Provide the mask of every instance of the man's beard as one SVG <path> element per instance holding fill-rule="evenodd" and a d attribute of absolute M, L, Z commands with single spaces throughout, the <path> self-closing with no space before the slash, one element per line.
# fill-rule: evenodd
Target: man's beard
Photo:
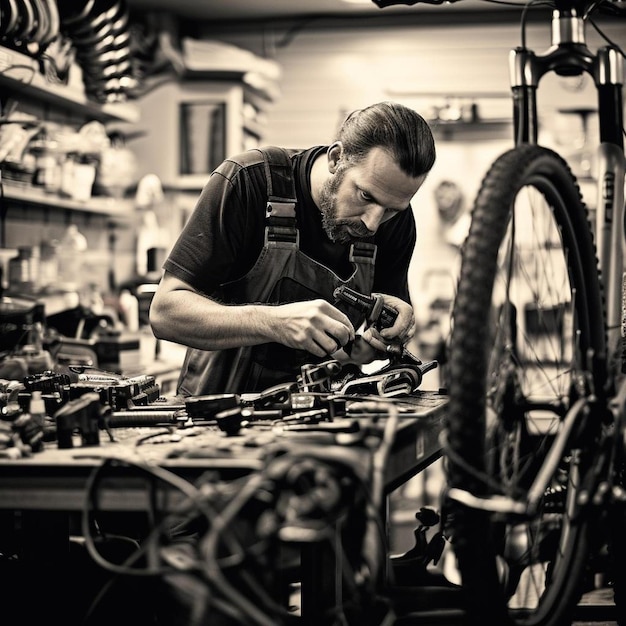
<path fill-rule="evenodd" d="M 337 192 L 344 178 L 347 166 L 340 165 L 332 178 L 328 179 L 323 185 L 320 191 L 319 201 L 322 218 L 322 225 L 325 232 L 331 241 L 339 243 L 350 243 L 369 236 L 373 234 L 361 221 L 357 222 L 347 219 L 338 219 L 336 216 L 337 212 L 336 203 Z M 349 226 L 352 233 L 347 230 L 344 226 Z"/>

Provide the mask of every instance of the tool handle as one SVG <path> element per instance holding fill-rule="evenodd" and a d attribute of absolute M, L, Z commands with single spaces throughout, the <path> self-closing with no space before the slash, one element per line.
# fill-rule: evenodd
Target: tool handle
<path fill-rule="evenodd" d="M 396 320 L 399 313 L 394 309 L 384 304 L 382 296 L 377 296 L 381 304 L 380 310 L 374 318 L 372 323 L 375 328 L 380 331 L 384 328 L 392 327 Z"/>
<path fill-rule="evenodd" d="M 369 295 L 360 293 L 342 284 L 334 290 L 334 297 L 356 308 L 365 314 L 368 322 L 379 330 L 393 326 L 397 317 L 398 313 L 395 309 L 384 304 L 383 296 L 377 295 Z"/>

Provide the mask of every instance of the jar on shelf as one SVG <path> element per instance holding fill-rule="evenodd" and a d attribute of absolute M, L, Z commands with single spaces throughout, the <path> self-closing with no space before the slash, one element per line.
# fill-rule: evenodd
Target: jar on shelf
<path fill-rule="evenodd" d="M 33 178 L 33 184 L 44 189 L 47 193 L 58 193 L 61 187 L 61 183 L 62 163 L 64 156 L 60 150 L 57 141 L 45 138 L 38 141 L 32 142 L 30 149 L 35 158 L 35 170 Z"/>
<path fill-rule="evenodd" d="M 90 156 L 77 153 L 69 153 L 66 160 L 62 163 L 60 189 L 62 195 L 78 201 L 86 201 L 91 198 L 96 175 L 97 159 Z"/>
<path fill-rule="evenodd" d="M 118 198 L 124 197 L 127 191 L 137 183 L 137 173 L 138 167 L 135 155 L 126 145 L 124 136 L 118 132 L 112 132 L 110 146 L 102 150 L 96 174 L 95 188 L 100 194 Z"/>
<path fill-rule="evenodd" d="M 9 260 L 9 287 L 12 292 L 27 294 L 31 294 L 35 292 L 37 286 L 39 269 L 39 247 L 22 246 L 18 248 L 18 255 Z"/>

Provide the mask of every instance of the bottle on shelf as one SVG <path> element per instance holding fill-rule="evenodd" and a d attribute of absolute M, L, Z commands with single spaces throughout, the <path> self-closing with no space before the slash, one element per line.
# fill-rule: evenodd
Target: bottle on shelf
<path fill-rule="evenodd" d="M 68 227 L 57 248 L 58 264 L 58 278 L 60 287 L 66 291 L 77 291 L 81 286 L 80 284 L 84 262 L 84 256 L 87 249 L 87 241 L 84 235 L 80 232 L 75 224 L 70 224 Z"/>
<path fill-rule="evenodd" d="M 146 174 L 138 183 L 135 200 L 138 216 L 136 247 L 136 274 L 141 277 L 159 272 L 164 254 L 166 236 L 160 225 L 154 208 L 163 202 L 164 196 L 162 185 L 159 177 L 154 174 Z"/>
<path fill-rule="evenodd" d="M 42 240 L 39 246 L 40 257 L 39 268 L 38 289 L 44 290 L 56 284 L 58 280 L 58 261 L 57 248 L 58 242 L 45 240 Z"/>
<path fill-rule="evenodd" d="M 137 298 L 127 289 L 122 289 L 119 296 L 119 306 L 123 322 L 128 331 L 135 332 L 139 330 L 139 306 Z"/>

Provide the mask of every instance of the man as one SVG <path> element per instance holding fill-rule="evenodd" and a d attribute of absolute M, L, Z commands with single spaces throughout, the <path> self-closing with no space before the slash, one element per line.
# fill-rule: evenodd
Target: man
<path fill-rule="evenodd" d="M 389 344 L 403 344 L 411 338 L 415 324 L 406 277 L 416 238 L 416 226 L 410 202 L 435 162 L 435 148 L 432 133 L 424 119 L 410 108 L 385 101 L 352 113 L 343 123 L 333 144 L 302 150 L 271 150 L 265 154 L 255 149 L 224 161 L 211 175 L 192 214 L 164 265 L 164 274 L 151 304 L 150 323 L 157 338 L 189 346 L 177 388 L 180 395 L 256 392 L 283 382 L 295 381 L 302 365 L 332 358 L 366 363 L 380 357 Z M 357 337 L 364 315 L 335 301 L 334 288 L 345 284 L 361 292 L 382 294 L 384 302 L 399 313 L 393 326 L 379 333 L 370 327 Z"/>

